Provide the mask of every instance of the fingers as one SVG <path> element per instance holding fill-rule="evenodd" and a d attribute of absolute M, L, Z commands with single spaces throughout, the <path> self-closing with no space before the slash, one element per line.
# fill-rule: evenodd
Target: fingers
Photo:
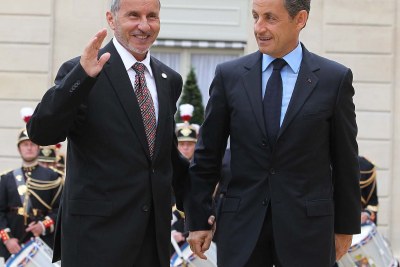
<path fill-rule="evenodd" d="M 19 252 L 21 248 L 19 244 L 18 245 L 18 240 L 14 238 L 11 239 L 5 242 L 6 247 L 10 254 L 15 254 Z"/>
<path fill-rule="evenodd" d="M 107 30 L 104 28 L 95 34 L 95 35 L 89 42 L 85 49 L 85 52 L 89 52 L 90 53 L 99 51 L 104 40 L 107 35 Z"/>
<path fill-rule="evenodd" d="M 96 34 L 89 42 L 85 48 L 81 56 L 80 63 L 83 68 L 87 74 L 92 77 L 96 77 L 100 72 L 105 64 L 110 58 L 110 53 L 103 54 L 98 60 L 98 54 L 104 40 L 107 35 L 107 29 L 103 29 L 96 33 Z"/>
<path fill-rule="evenodd" d="M 31 222 L 28 226 L 25 231 L 28 232 L 29 232 L 33 229 L 35 222 Z"/>
<path fill-rule="evenodd" d="M 208 230 L 204 231 L 198 231 L 190 232 L 188 237 L 187 240 L 190 245 L 191 250 L 200 258 L 206 260 L 207 258 L 205 254 L 203 253 L 209 249 L 212 238 L 212 232 L 211 230 Z"/>
<path fill-rule="evenodd" d="M 344 256 L 347 252 L 351 245 L 352 239 L 352 235 L 336 234 L 335 237 L 336 258 L 336 260 L 338 260 Z"/>
<path fill-rule="evenodd" d="M 204 253 L 205 252 L 202 248 L 202 244 L 200 243 L 196 243 L 192 245 L 191 244 L 191 249 L 198 257 L 202 259 L 207 260 L 207 258 Z"/>
<path fill-rule="evenodd" d="M 108 53 L 104 53 L 103 56 L 102 54 L 98 61 L 99 66 L 101 66 L 101 69 L 103 67 L 105 63 L 109 60 L 110 56 L 111 56 L 110 53 L 106 52 Z"/>
<path fill-rule="evenodd" d="M 216 219 L 214 215 L 211 215 L 208 219 L 208 224 L 211 225 L 212 225 L 212 236 L 214 235 L 216 228 Z"/>
<path fill-rule="evenodd" d="M 212 235 L 207 235 L 203 244 L 202 243 L 202 248 L 201 248 L 203 252 L 207 251 L 210 247 L 213 235 L 211 234 Z"/>
<path fill-rule="evenodd" d="M 95 57 L 97 58 L 98 51 L 100 50 L 102 42 L 103 42 L 105 37 L 106 37 L 107 32 L 106 29 L 102 29 L 91 39 L 85 48 L 83 53 L 82 56 L 83 58 L 88 59 Z"/>
<path fill-rule="evenodd" d="M 11 246 L 10 251 L 9 249 L 10 254 L 15 254 L 19 252 L 21 248 L 17 245 L 12 247 Z"/>
<path fill-rule="evenodd" d="M 104 28 L 98 32 L 93 39 L 93 49 L 98 50 L 100 49 L 102 44 L 104 40 L 107 35 L 107 29 Z"/>
<path fill-rule="evenodd" d="M 215 221 L 215 217 L 216 216 L 212 215 L 208 218 L 208 223 L 209 225 L 213 225 Z"/>

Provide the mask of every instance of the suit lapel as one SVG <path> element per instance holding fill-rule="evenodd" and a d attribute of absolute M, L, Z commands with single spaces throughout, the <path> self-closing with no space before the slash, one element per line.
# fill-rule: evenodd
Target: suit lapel
<path fill-rule="evenodd" d="M 304 104 L 311 93 L 314 89 L 318 82 L 318 77 L 313 73 L 320 68 L 312 59 L 312 54 L 306 50 L 306 49 L 303 45 L 303 57 L 299 73 L 292 96 L 286 113 L 281 127 L 279 132 L 278 137 L 285 131 L 290 123 L 294 118 Z"/>
<path fill-rule="evenodd" d="M 153 159 L 156 159 L 159 153 L 162 142 L 163 144 L 163 139 L 164 135 L 162 130 L 166 128 L 164 124 L 168 122 L 167 117 L 170 114 L 168 110 L 168 105 L 169 97 L 168 90 L 169 86 L 168 81 L 167 83 L 168 78 L 165 73 L 162 72 L 162 66 L 155 60 L 151 57 L 151 66 L 155 80 L 157 90 L 159 110 L 158 113 L 158 122 L 157 126 L 156 135 L 155 149 Z"/>
<path fill-rule="evenodd" d="M 262 56 L 260 52 L 256 52 L 252 54 L 249 60 L 244 66 L 248 71 L 243 77 L 242 82 L 243 80 L 244 87 L 250 102 L 251 106 L 253 110 L 254 116 L 261 131 L 266 137 L 266 132 L 263 113 L 261 88 L 262 86 L 261 80 Z"/>
<path fill-rule="evenodd" d="M 103 48 L 102 53 L 106 52 L 110 52 L 111 56 L 109 60 L 104 67 L 103 70 L 108 79 L 117 95 L 122 106 L 128 118 L 131 125 L 139 139 L 145 153 L 150 160 L 150 154 L 142 118 L 140 109 L 130 80 L 123 63 L 117 51 L 111 41 Z"/>

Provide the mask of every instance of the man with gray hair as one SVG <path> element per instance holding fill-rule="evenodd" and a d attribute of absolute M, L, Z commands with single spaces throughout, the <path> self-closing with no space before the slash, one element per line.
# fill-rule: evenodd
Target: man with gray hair
<path fill-rule="evenodd" d="M 210 98 L 190 169 L 190 186 L 184 203 L 186 219 L 190 230 L 188 241 L 193 251 L 203 259 L 213 237 L 212 219 L 216 216 L 216 232 L 218 267 L 332 267 L 336 260 L 345 254 L 351 243 L 352 235 L 360 232 L 360 191 L 359 187 L 358 150 L 356 139 L 357 129 L 353 100 L 352 71 L 344 66 L 309 52 L 299 40 L 299 34 L 306 25 L 310 8 L 310 0 L 253 0 L 254 31 L 259 51 L 230 62 L 219 65 L 210 88 Z M 230 135 L 231 162 L 231 178 L 221 199 L 218 211 L 212 209 L 212 194 L 220 176 L 221 161 L 228 137 Z"/>
<path fill-rule="evenodd" d="M 100 30 L 85 48 L 81 56 L 68 61 L 62 65 L 55 80 L 55 86 L 47 91 L 38 105 L 28 125 L 29 137 L 40 145 L 51 145 L 68 139 L 66 180 L 55 240 L 54 259 L 61 257 L 62 267 L 116 267 L 169 266 L 169 256 L 171 208 L 171 181 L 179 206 L 183 187 L 175 177 L 184 178 L 189 163 L 178 153 L 176 141 L 174 115 L 182 87 L 182 79 L 180 75 L 150 55 L 149 49 L 156 39 L 160 29 L 160 0 L 114 0 L 106 16 L 108 23 L 115 36 L 104 48 L 100 48 L 107 33 L 106 29 Z"/>

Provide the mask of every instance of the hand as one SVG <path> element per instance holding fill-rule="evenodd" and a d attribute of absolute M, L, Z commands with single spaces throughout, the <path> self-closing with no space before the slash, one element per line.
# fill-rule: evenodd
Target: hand
<path fill-rule="evenodd" d="M 191 250 L 199 257 L 202 259 L 206 260 L 207 258 L 204 253 L 206 251 L 209 249 L 211 243 L 213 232 L 212 234 L 212 230 L 201 230 L 199 231 L 194 231 L 189 233 L 189 238 L 188 236 L 187 240 L 190 245 Z"/>
<path fill-rule="evenodd" d="M 5 245 L 10 254 L 14 254 L 18 253 L 21 249 L 21 248 L 18 242 L 18 239 L 14 238 L 11 238 L 5 242 Z"/>
<path fill-rule="evenodd" d="M 32 232 L 32 234 L 36 237 L 40 236 L 43 232 L 43 226 L 39 223 L 35 222 L 31 222 L 28 226 L 25 231 L 28 232 Z"/>
<path fill-rule="evenodd" d="M 187 241 L 189 244 L 192 251 L 199 257 L 206 260 L 207 258 L 204 253 L 209 249 L 215 230 L 216 229 L 215 216 L 211 215 L 208 219 L 208 224 L 213 226 L 211 230 L 197 231 L 190 232 Z"/>
<path fill-rule="evenodd" d="M 95 77 L 99 74 L 102 69 L 104 65 L 110 58 L 110 53 L 104 53 L 98 60 L 98 55 L 101 45 L 105 38 L 107 34 L 107 29 L 103 29 L 98 32 L 85 48 L 82 55 L 80 59 L 80 63 L 87 75 L 91 77 Z"/>
<path fill-rule="evenodd" d="M 346 254 L 351 245 L 352 241 L 352 235 L 339 234 L 335 234 L 335 239 L 336 257 L 336 261 L 340 260 L 344 254 Z"/>
<path fill-rule="evenodd" d="M 184 235 L 180 232 L 176 231 L 172 231 L 171 234 L 175 241 L 178 243 L 182 241 L 185 241 L 185 239 Z"/>
<path fill-rule="evenodd" d="M 370 215 L 366 212 L 362 212 L 361 215 L 361 224 L 363 224 L 368 220 L 370 219 Z"/>

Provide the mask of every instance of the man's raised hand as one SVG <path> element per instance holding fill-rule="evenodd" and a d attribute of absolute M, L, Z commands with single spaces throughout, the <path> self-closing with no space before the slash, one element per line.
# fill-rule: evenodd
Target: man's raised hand
<path fill-rule="evenodd" d="M 81 65 L 85 71 L 87 75 L 91 77 L 95 77 L 99 74 L 102 69 L 104 65 L 110 58 L 110 53 L 104 53 L 98 60 L 98 54 L 102 44 L 107 34 L 107 29 L 102 29 L 95 35 L 85 48 L 81 57 L 80 62 Z"/>

